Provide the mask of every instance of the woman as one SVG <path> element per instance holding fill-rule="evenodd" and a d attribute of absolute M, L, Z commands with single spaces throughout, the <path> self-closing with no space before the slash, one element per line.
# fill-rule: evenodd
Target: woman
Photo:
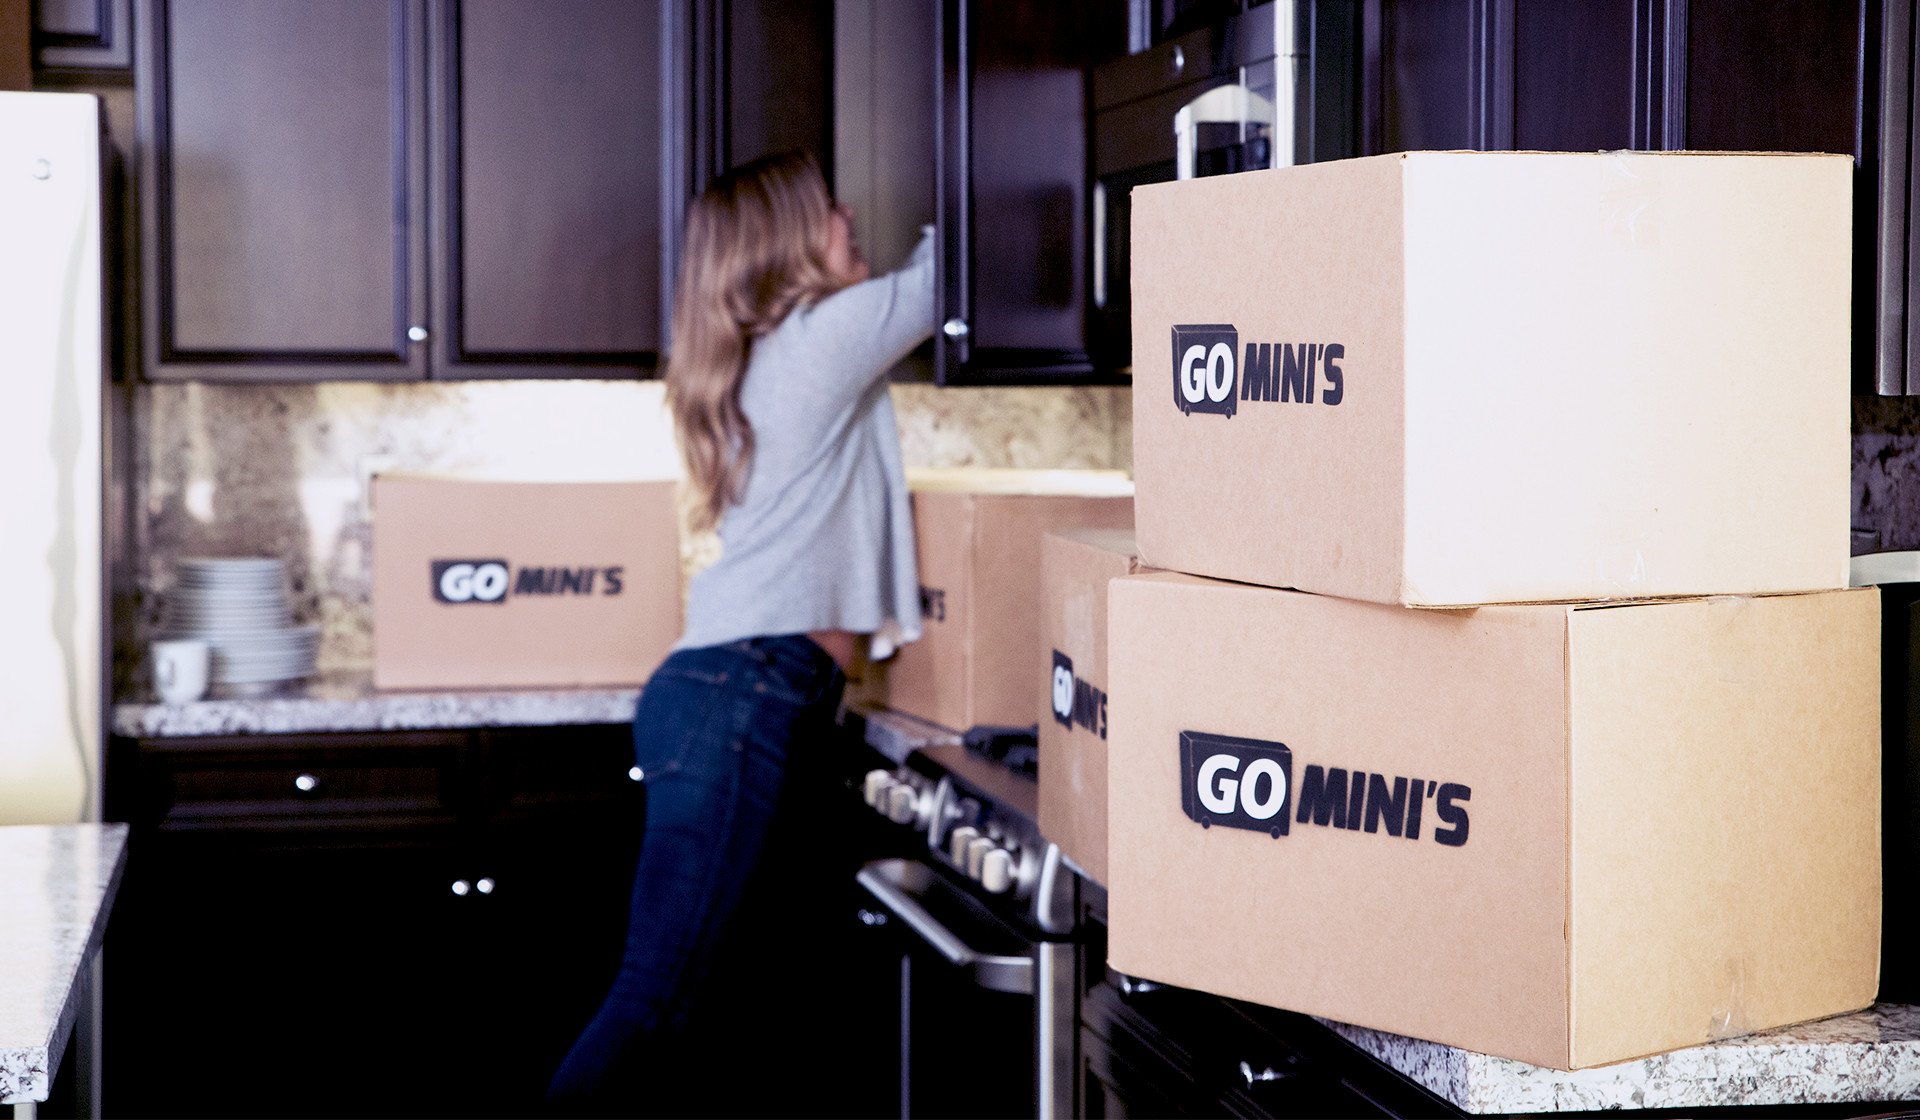
<path fill-rule="evenodd" d="M 671 1041 L 684 1029 L 749 873 L 761 859 L 773 813 L 792 778 L 794 754 L 822 748 L 859 635 L 876 635 L 876 647 L 920 636 L 911 515 L 885 373 L 933 331 L 933 264 L 930 232 L 901 271 L 874 280 L 853 240 L 849 212 L 832 201 L 811 158 L 785 153 L 757 160 L 715 180 L 689 210 L 666 382 L 698 528 L 717 527 L 722 557 L 691 580 L 685 634 L 642 691 L 634 723 L 636 754 L 647 788 L 647 815 L 624 959 L 611 993 L 554 1075 L 549 1092 L 563 1106 L 645 1103 L 649 1085 L 672 1084 Z"/>

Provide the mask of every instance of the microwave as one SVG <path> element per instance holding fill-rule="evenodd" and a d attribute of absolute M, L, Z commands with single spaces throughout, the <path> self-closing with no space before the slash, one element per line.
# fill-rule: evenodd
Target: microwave
<path fill-rule="evenodd" d="M 1356 0 L 1274 0 L 1228 19 L 1091 69 L 1091 171 L 1088 188 L 1091 254 L 1088 263 L 1088 339 L 1090 356 L 1098 366 L 1130 375 L 1130 190 L 1144 184 L 1346 158 L 1358 154 L 1360 15 Z"/>

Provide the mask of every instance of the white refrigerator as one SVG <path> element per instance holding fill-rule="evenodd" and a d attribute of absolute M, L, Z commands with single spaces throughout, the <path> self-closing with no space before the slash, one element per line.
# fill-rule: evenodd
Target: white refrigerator
<path fill-rule="evenodd" d="M 99 820 L 105 701 L 103 500 L 102 161 L 100 104 L 92 95 L 0 92 L 0 825 Z"/>

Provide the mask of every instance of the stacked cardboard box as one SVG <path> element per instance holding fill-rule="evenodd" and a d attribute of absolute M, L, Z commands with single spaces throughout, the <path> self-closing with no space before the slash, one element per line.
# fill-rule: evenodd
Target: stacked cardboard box
<path fill-rule="evenodd" d="M 553 687 L 640 684 L 665 659 L 683 624 L 674 482 L 517 482 L 383 474 L 373 482 L 374 682 L 382 689 Z"/>
<path fill-rule="evenodd" d="M 1111 584 L 1108 674 L 1110 964 L 1120 971 L 1570 1070 L 1867 1006 L 1878 966 L 1878 629 L 1875 591 L 1848 591 L 1850 160 L 1817 155 L 1413 153 L 1140 188 L 1133 193 L 1134 405 L 1139 557 L 1171 573 L 1124 576 Z"/>
<path fill-rule="evenodd" d="M 961 732 L 978 726 L 1021 727 L 1032 725 L 1043 703 L 1044 683 L 1030 672 L 1027 652 L 1039 644 L 1041 539 L 1049 530 L 1078 528 L 1131 529 L 1133 520 L 1132 484 L 1121 471 L 955 469 L 910 471 L 924 633 L 922 640 L 904 646 L 885 671 L 888 705 Z"/>
<path fill-rule="evenodd" d="M 1045 708 L 1038 721 L 1038 805 L 1040 830 L 1085 874 L 1102 883 L 1107 882 L 1108 598 L 1110 581 L 1142 571 L 1132 530 L 1064 530 L 1047 534 L 1041 549 L 1040 578 L 1042 590 L 1038 676 L 1046 685 Z"/>

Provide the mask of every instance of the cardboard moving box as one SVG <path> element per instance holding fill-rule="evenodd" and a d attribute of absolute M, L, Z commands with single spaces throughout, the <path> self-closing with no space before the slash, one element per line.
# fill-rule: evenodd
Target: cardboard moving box
<path fill-rule="evenodd" d="M 373 531 L 375 683 L 380 688 L 450 688 L 625 685 L 643 683 L 681 634 L 683 622 L 674 482 L 531 483 L 475 481 L 384 475 L 375 478 Z"/>
<path fill-rule="evenodd" d="M 1038 716 L 1038 823 L 1042 833 L 1084 872 L 1102 884 L 1107 881 L 1107 708 L 1108 582 L 1139 571 L 1131 529 L 1085 529 L 1050 532 L 1043 538 L 1041 559 L 1042 601 L 1040 656 L 1035 664 L 1044 683 L 1044 709 Z"/>
<path fill-rule="evenodd" d="M 1155 567 L 1381 602 L 1423 606 L 1844 588 L 1849 547 L 1851 162 L 1846 156 L 1670 153 L 1578 154 L 1415 152 L 1144 186 L 1132 192 L 1134 449 L 1140 556 Z"/>
<path fill-rule="evenodd" d="M 1598 1065 L 1865 1007 L 1876 995 L 1880 927 L 1878 594 L 1875 589 L 1773 596 L 1423 612 L 1167 573 L 1122 578 L 1110 584 L 1109 964 L 1122 972 L 1561 1069 Z"/>
<path fill-rule="evenodd" d="M 925 637 L 903 647 L 886 672 L 889 705 L 958 731 L 981 725 L 1026 727 L 1035 724 L 1044 704 L 1045 682 L 1032 671 L 1041 643 L 1040 539 L 1048 530 L 1085 527 L 1132 528 L 1132 485 L 1120 471 L 963 470 L 910 472 Z"/>

